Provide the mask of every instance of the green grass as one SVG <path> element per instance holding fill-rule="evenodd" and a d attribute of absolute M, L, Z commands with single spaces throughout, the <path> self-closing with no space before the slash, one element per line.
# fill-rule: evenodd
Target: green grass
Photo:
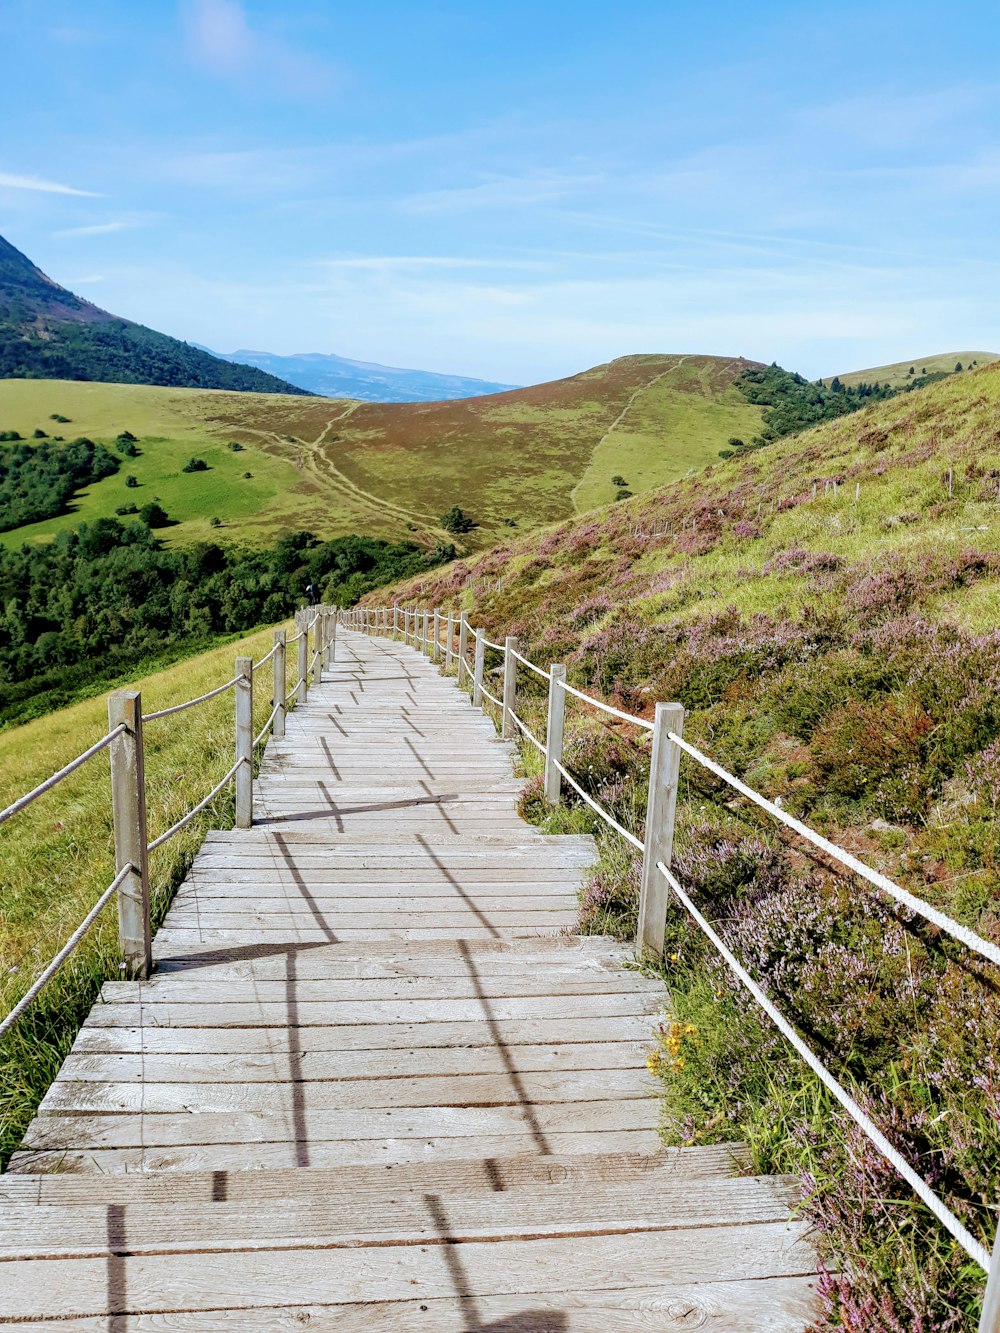
<path fill-rule="evenodd" d="M 731 383 L 745 363 L 725 358 L 634 355 L 566 379 L 484 398 L 437 403 L 373 404 L 314 398 L 55 381 L 0 380 L 0 429 L 16 429 L 27 439 L 36 427 L 70 439 L 82 434 L 106 444 L 125 428 L 139 438 L 140 458 L 124 460 L 119 473 L 87 489 L 75 500 L 70 513 L 2 535 L 5 544 L 44 539 L 81 521 L 112 515 L 119 505 L 157 500 L 177 524 L 162 533 L 172 543 L 221 538 L 265 541 L 285 530 L 309 529 L 325 538 L 356 532 L 395 539 L 446 540 L 439 526 L 440 515 L 457 503 L 480 524 L 467 541 L 473 546 L 487 545 L 512 519 L 522 529 L 566 517 L 612 497 L 611 477 L 621 470 L 636 494 L 708 463 L 733 433 L 750 437 L 760 426 L 760 410 L 746 404 Z M 192 454 L 206 458 L 211 470 L 187 475 L 180 470 Z M 129 473 L 139 478 L 139 489 L 124 487 Z M 49 420 L 54 412 L 71 419 L 64 425 Z M 226 448 L 232 439 L 244 446 L 237 454 Z M 222 530 L 210 527 L 213 516 L 222 520 Z"/>
<path fill-rule="evenodd" d="M 0 1013 L 5 1015 L 70 934 L 115 874 L 108 761 L 104 752 L 0 828 Z M 0 1045 L 0 1164 L 14 1150 L 104 979 L 118 974 L 117 919 L 112 903 L 57 976 Z M 230 692 L 198 708 L 147 725 L 145 735 L 149 839 L 171 825 L 221 778 L 233 761 L 233 696 Z M 0 809 L 27 791 L 107 732 L 107 700 L 103 694 L 0 734 Z M 262 630 L 235 642 L 198 655 L 135 682 L 145 713 L 202 693 L 231 676 L 236 655 L 264 656 L 273 642 L 272 630 Z M 200 816 L 150 858 L 156 917 L 160 917 L 208 828 L 231 826 L 232 790 L 227 790 Z M 273 678 L 270 663 L 255 675 L 254 724 L 258 731 L 269 713 Z"/>
<path fill-rule="evenodd" d="M 844 385 L 852 386 L 861 382 L 887 384 L 897 387 L 904 385 L 912 378 L 908 372 L 913 366 L 916 378 L 925 373 L 952 373 L 959 361 L 967 371 L 974 361 L 979 368 L 999 359 L 1000 354 L 980 351 L 960 351 L 937 354 L 932 356 L 889 364 L 840 374 L 839 378 Z M 826 384 L 833 377 L 824 377 Z"/>

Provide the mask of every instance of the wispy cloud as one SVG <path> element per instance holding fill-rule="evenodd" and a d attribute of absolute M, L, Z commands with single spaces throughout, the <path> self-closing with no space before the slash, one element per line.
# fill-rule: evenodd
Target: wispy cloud
<path fill-rule="evenodd" d="M 101 197 L 95 192 L 76 188 L 62 183 L 50 181 L 38 177 L 0 172 L 0 188 L 6 188 L 76 196 L 95 197 Z"/>
<path fill-rule="evenodd" d="M 491 210 L 517 208 L 555 202 L 599 188 L 605 177 L 594 173 L 577 175 L 550 171 L 542 171 L 519 176 L 497 176 L 473 185 L 442 189 L 411 195 L 401 202 L 405 211 L 423 214 L 442 214 L 487 209 Z"/>
<path fill-rule="evenodd" d="M 423 269 L 535 269 L 547 267 L 542 261 L 523 259 L 498 259 L 444 256 L 382 256 L 349 257 L 320 261 L 322 268 L 364 270 L 373 272 L 416 271 Z"/>
<path fill-rule="evenodd" d="M 182 0 L 181 11 L 189 55 L 194 62 L 213 75 L 293 96 L 329 94 L 341 81 L 333 64 L 287 43 L 276 33 L 252 28 L 241 0 Z"/>
<path fill-rule="evenodd" d="M 123 220 L 117 220 L 104 223 L 85 225 L 57 230 L 51 234 L 56 237 L 81 237 L 107 234 L 129 229 L 135 226 L 134 222 Z"/>

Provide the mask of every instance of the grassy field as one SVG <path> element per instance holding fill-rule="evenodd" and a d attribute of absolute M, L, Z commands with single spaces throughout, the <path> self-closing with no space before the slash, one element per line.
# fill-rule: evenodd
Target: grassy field
<path fill-rule="evenodd" d="M 711 468 L 657 491 L 529 535 L 393 590 L 401 601 L 466 608 L 492 639 L 516 633 L 522 651 L 540 666 L 565 661 L 570 681 L 648 719 L 657 699 L 683 703 L 685 735 L 737 775 L 830 838 L 991 940 L 1000 934 L 1000 364 L 954 377 Z M 1000 1159 L 1000 992 L 994 970 L 789 839 L 704 771 L 683 760 L 674 867 L 696 902 L 809 1042 L 984 1245 L 992 1246 Z M 664 1133 L 675 1144 L 744 1139 L 755 1171 L 796 1171 L 831 1274 L 821 1282 L 829 1327 L 857 1333 L 974 1329 L 984 1277 L 838 1111 L 675 905 L 668 915 L 664 976 L 672 1005 L 653 1067 L 663 1079 Z M 649 766 L 648 739 L 622 723 L 606 724 L 571 701 L 565 754 L 577 780 L 641 837 Z M 526 790 L 522 811 L 550 830 L 587 829 L 598 835 L 602 859 L 580 902 L 583 927 L 634 936 L 639 859 L 573 798 L 550 815 L 536 781 Z M 545 687 L 522 671 L 515 708 L 537 735 L 545 732 Z"/>
<path fill-rule="evenodd" d="M 641 356 L 620 359 L 568 379 L 488 397 L 438 403 L 378 404 L 309 398 L 53 381 L 0 381 L 0 429 L 14 429 L 27 439 L 36 427 L 71 438 L 82 434 L 106 444 L 125 428 L 140 439 L 141 457 L 124 460 L 120 472 L 80 494 L 70 513 L 0 536 L 8 545 L 43 538 L 81 521 L 112 514 L 121 504 L 159 501 L 176 525 L 163 531 L 165 541 L 185 543 L 210 537 L 268 540 L 283 530 L 309 528 L 325 538 L 354 532 L 431 542 L 444 537 L 437 523 L 445 510 L 458 503 L 481 524 L 469 540 L 483 546 L 512 522 L 524 528 L 561 518 L 613 498 L 612 476 L 622 472 L 636 494 L 711 462 L 730 434 L 751 435 L 760 427 L 760 411 L 744 402 L 731 383 L 745 363 L 728 358 Z M 192 455 L 204 458 L 210 470 L 186 475 L 181 469 Z M 53 423 L 52 413 L 71 418 L 67 425 Z M 138 488 L 125 488 L 129 473 L 139 480 Z M 229 441 L 241 443 L 242 452 L 231 452 Z"/>
<path fill-rule="evenodd" d="M 966 370 L 971 366 L 982 367 L 1000 358 L 997 353 L 977 351 L 958 351 L 938 354 L 928 357 L 884 365 L 840 374 L 840 381 L 850 387 L 861 382 L 887 384 L 901 388 L 911 377 L 909 371 L 912 365 L 916 376 L 939 372 L 952 373 L 959 361 Z M 824 382 L 829 384 L 832 377 L 826 377 Z"/>
<path fill-rule="evenodd" d="M 5 1014 L 70 934 L 114 875 L 108 755 L 103 753 L 0 828 L 0 1014 Z M 65 1055 L 78 1024 L 92 1004 L 101 980 L 117 974 L 117 916 L 111 905 L 84 942 L 0 1046 L 0 1163 L 5 1161 Z M 148 724 L 145 733 L 149 831 L 151 839 L 168 827 L 209 790 L 233 762 L 233 696 L 231 691 L 193 710 Z M 107 732 L 107 702 L 104 694 L 0 734 L 0 809 L 34 786 Z M 263 630 L 236 642 L 208 651 L 137 682 L 145 713 L 202 693 L 232 676 L 236 655 L 264 656 L 273 642 L 272 630 Z M 231 826 L 231 788 L 202 815 L 151 856 L 151 871 L 158 917 L 163 915 L 171 890 L 181 878 L 207 828 Z M 254 723 L 259 731 L 269 712 L 273 677 L 270 663 L 255 675 Z"/>

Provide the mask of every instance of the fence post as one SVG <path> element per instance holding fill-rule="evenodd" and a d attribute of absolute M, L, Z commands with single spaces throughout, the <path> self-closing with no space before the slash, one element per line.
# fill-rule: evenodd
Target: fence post
<path fill-rule="evenodd" d="M 475 651 L 472 701 L 474 706 L 481 707 L 482 701 L 482 690 L 485 656 L 485 631 L 479 628 L 475 633 Z"/>
<path fill-rule="evenodd" d="M 439 661 L 440 651 L 440 612 L 436 607 L 433 613 L 433 637 L 431 649 L 431 660 L 435 663 Z"/>
<path fill-rule="evenodd" d="M 252 802 L 252 776 L 253 729 L 252 720 L 253 701 L 252 658 L 239 656 L 236 660 L 235 673 L 238 678 L 235 690 L 235 717 L 236 735 L 235 758 L 239 765 L 235 774 L 236 815 L 235 820 L 236 828 L 251 828 L 253 815 Z"/>
<path fill-rule="evenodd" d="M 446 674 L 450 673 L 454 659 L 454 645 L 453 641 L 454 631 L 454 616 L 450 611 L 447 616 L 446 629 L 445 656 L 444 662 Z"/>
<path fill-rule="evenodd" d="M 426 655 L 429 650 L 430 626 L 430 613 L 428 609 L 423 612 L 422 625 L 422 641 L 421 650 Z"/>
<path fill-rule="evenodd" d="M 1000 1333 L 1000 1226 L 998 1226 L 993 1249 L 978 1329 L 978 1333 Z"/>
<path fill-rule="evenodd" d="M 319 685 L 322 680 L 322 673 L 324 646 L 323 635 L 323 617 L 317 613 L 314 623 L 314 646 L 313 658 L 311 662 L 313 674 L 313 685 Z"/>
<path fill-rule="evenodd" d="M 297 664 L 298 678 L 296 686 L 296 704 L 304 704 L 307 698 L 308 688 L 308 630 L 304 624 L 300 626 L 300 636 L 297 643 Z"/>
<path fill-rule="evenodd" d="M 642 874 L 636 946 L 640 956 L 650 955 L 662 957 L 669 886 L 656 867 L 661 860 L 668 867 L 671 862 L 679 772 L 680 748 L 668 738 L 671 731 L 680 737 L 683 732 L 684 708 L 679 703 L 657 703 L 655 709 L 652 755 L 647 799 Z"/>
<path fill-rule="evenodd" d="M 469 625 L 466 617 L 466 613 L 463 610 L 460 614 L 458 652 L 459 664 L 457 676 L 458 682 L 461 685 L 463 681 L 463 665 L 466 661 L 468 634 Z"/>
<path fill-rule="evenodd" d="M 281 738 L 285 735 L 286 655 L 285 630 L 274 630 L 275 651 L 273 661 L 273 691 L 272 706 L 276 709 L 272 725 L 271 735 L 275 738 Z"/>
<path fill-rule="evenodd" d="M 110 743 L 110 758 L 116 873 L 130 864 L 132 868 L 117 891 L 120 945 L 127 976 L 142 979 L 148 977 L 151 969 L 151 939 L 147 842 L 147 828 L 141 700 L 140 691 L 123 690 L 112 693 L 108 700 L 109 730 L 123 723 L 127 729 Z"/>
<path fill-rule="evenodd" d="M 394 642 L 398 641 L 399 635 L 399 608 L 398 604 L 394 604 L 393 608 L 392 631 L 392 638 Z"/>
<path fill-rule="evenodd" d="M 516 669 L 517 663 L 514 654 L 518 646 L 518 639 L 514 636 L 506 636 L 504 642 L 504 668 L 502 697 L 503 701 L 502 712 L 501 734 L 503 738 L 510 738 L 516 733 L 512 715 L 514 711 L 516 688 Z"/>
<path fill-rule="evenodd" d="M 336 643 L 338 619 L 338 613 L 337 608 L 332 608 L 329 619 L 328 656 L 328 665 L 332 668 L 336 661 Z"/>
<path fill-rule="evenodd" d="M 545 798 L 549 804 L 555 805 L 559 802 L 561 790 L 561 774 L 557 765 L 562 762 L 566 693 L 560 686 L 566 679 L 566 665 L 553 663 L 550 667 L 548 709 L 545 754 Z"/>

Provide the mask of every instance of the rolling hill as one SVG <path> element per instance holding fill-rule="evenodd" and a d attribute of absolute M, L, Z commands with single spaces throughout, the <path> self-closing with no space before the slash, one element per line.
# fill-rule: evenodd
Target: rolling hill
<path fill-rule="evenodd" d="M 961 364 L 964 370 L 981 367 L 1000 359 L 1000 354 L 980 351 L 949 352 L 843 373 L 835 377 L 825 377 L 823 382 L 829 384 L 833 378 L 839 378 L 842 383 L 853 387 L 860 383 L 873 383 L 888 384 L 895 388 L 902 388 L 915 377 L 953 373 L 957 364 Z M 909 374 L 912 366 L 914 375 Z"/>
<path fill-rule="evenodd" d="M 306 391 L 330 397 L 379 402 L 437 401 L 481 396 L 510 390 L 517 386 L 419 370 L 397 368 L 321 353 L 306 353 L 283 355 L 242 349 L 232 353 L 211 353 L 225 360 L 258 367 Z"/>
<path fill-rule="evenodd" d="M 102 310 L 53 281 L 4 238 L 0 236 L 0 378 L 19 377 L 150 384 L 224 389 L 281 394 L 301 394 L 299 389 L 255 367 L 232 364 L 191 345 Z"/>
<path fill-rule="evenodd" d="M 264 540 L 283 530 L 309 528 L 325 538 L 357 531 L 390 538 L 444 539 L 439 516 L 457 504 L 482 526 L 470 535 L 472 545 L 486 545 L 509 524 L 526 527 L 563 518 L 615 498 L 617 475 L 636 493 L 706 466 L 733 435 L 752 437 L 761 427 L 762 409 L 747 402 L 733 381 L 751 363 L 734 358 L 654 355 L 622 358 L 561 381 L 479 398 L 430 403 L 379 404 L 318 398 L 36 380 L 0 380 L 0 430 L 15 430 L 26 439 L 37 429 L 109 443 L 124 429 L 138 437 L 140 453 L 113 475 L 81 492 L 69 513 L 2 535 L 8 545 L 39 538 L 114 511 L 125 503 L 157 500 L 177 524 L 163 533 L 173 543 L 216 536 L 211 518 L 222 520 L 221 536 Z M 187 475 L 181 468 L 193 455 L 205 459 L 209 470 Z M 137 478 L 138 488 L 126 488 L 127 475 Z M 53 427 L 53 415 L 69 419 Z"/>

